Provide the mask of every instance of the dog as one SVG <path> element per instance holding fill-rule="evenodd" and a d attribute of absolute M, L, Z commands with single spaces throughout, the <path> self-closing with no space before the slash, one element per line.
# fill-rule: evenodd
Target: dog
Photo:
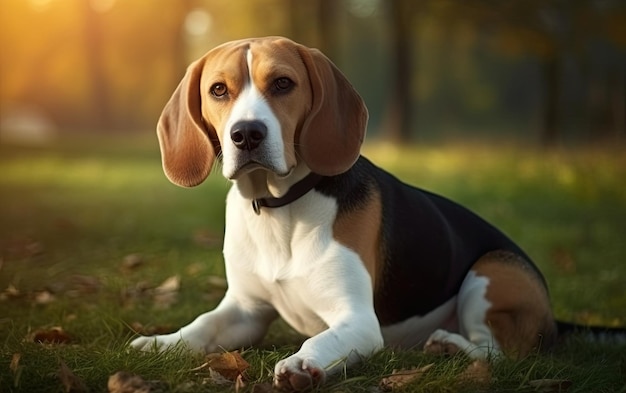
<path fill-rule="evenodd" d="M 141 350 L 164 350 L 182 343 L 194 351 L 211 352 L 236 349 L 257 344 L 264 336 L 270 323 L 279 316 L 308 338 L 296 353 L 276 363 L 274 385 L 280 389 L 298 391 L 321 385 L 329 376 L 387 346 L 402 348 L 422 347 L 432 353 L 462 352 L 477 360 L 502 355 L 523 357 L 541 348 L 549 348 L 558 337 L 545 280 L 526 253 L 503 233 L 462 206 L 430 192 L 404 184 L 360 155 L 369 114 L 361 97 L 334 64 L 319 51 L 278 36 L 232 41 L 213 49 L 191 65 L 162 112 L 157 128 L 164 172 L 171 182 L 188 188 L 204 181 L 214 166 L 221 166 L 222 175 L 233 183 L 227 197 L 224 254 L 228 289 L 219 305 L 172 334 L 137 337 L 130 345 Z"/>

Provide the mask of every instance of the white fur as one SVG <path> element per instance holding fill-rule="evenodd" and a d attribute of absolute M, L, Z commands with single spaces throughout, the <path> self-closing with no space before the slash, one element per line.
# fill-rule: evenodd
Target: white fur
<path fill-rule="evenodd" d="M 470 271 L 465 278 L 459 291 L 457 305 L 457 316 L 459 323 L 459 331 L 455 332 L 442 329 L 437 329 L 430 337 L 426 343 L 426 347 L 436 344 L 452 344 L 472 358 L 477 359 L 485 359 L 490 356 L 496 356 L 500 354 L 499 344 L 495 340 L 488 325 L 485 324 L 486 313 L 492 304 L 485 297 L 490 280 L 486 277 L 476 275 L 475 271 Z"/>
<path fill-rule="evenodd" d="M 148 349 L 153 348 L 164 349 L 182 342 L 192 350 L 208 352 L 223 349 L 234 349 L 253 344 L 262 338 L 269 324 L 279 313 L 292 327 L 311 338 L 306 340 L 299 351 L 276 365 L 276 374 L 299 372 L 303 367 L 314 368 L 320 372 L 332 372 L 347 364 L 356 362 L 382 348 L 383 340 L 373 306 L 373 295 L 369 276 L 357 254 L 334 240 L 332 236 L 332 224 L 337 208 L 335 200 L 313 191 L 289 205 L 255 215 L 248 199 L 242 197 L 237 187 L 232 187 L 227 199 L 227 223 L 224 250 L 229 287 L 224 299 L 215 310 L 201 315 L 174 334 L 139 338 L 131 344 L 137 348 Z"/>

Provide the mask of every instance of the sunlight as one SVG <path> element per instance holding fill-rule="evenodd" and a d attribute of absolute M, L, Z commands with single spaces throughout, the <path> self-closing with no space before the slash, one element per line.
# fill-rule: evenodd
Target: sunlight
<path fill-rule="evenodd" d="M 42 12 L 46 10 L 49 7 L 53 0 L 29 0 L 32 9 L 38 12 Z"/>
<path fill-rule="evenodd" d="M 90 4 L 92 9 L 97 12 L 102 13 L 104 13 L 112 9 L 116 2 L 116 0 L 90 0 Z"/>

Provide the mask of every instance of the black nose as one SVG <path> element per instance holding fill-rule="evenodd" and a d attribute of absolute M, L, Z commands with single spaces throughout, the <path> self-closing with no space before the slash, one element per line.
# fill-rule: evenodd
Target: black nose
<path fill-rule="evenodd" d="M 260 143 L 264 140 L 267 134 L 267 128 L 265 124 L 259 121 L 241 121 L 234 124 L 230 132 L 231 139 L 237 148 L 244 150 L 252 150 L 258 147 Z"/>

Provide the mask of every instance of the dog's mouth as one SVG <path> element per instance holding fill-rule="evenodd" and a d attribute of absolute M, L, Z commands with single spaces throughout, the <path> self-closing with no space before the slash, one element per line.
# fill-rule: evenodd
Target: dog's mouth
<path fill-rule="evenodd" d="M 286 170 L 281 170 L 272 165 L 270 165 L 253 160 L 250 161 L 239 166 L 228 179 L 236 181 L 246 176 L 249 176 L 255 172 L 259 171 L 268 172 L 265 174 L 272 174 L 279 179 L 283 179 L 289 176 L 292 172 L 293 168 Z"/>

